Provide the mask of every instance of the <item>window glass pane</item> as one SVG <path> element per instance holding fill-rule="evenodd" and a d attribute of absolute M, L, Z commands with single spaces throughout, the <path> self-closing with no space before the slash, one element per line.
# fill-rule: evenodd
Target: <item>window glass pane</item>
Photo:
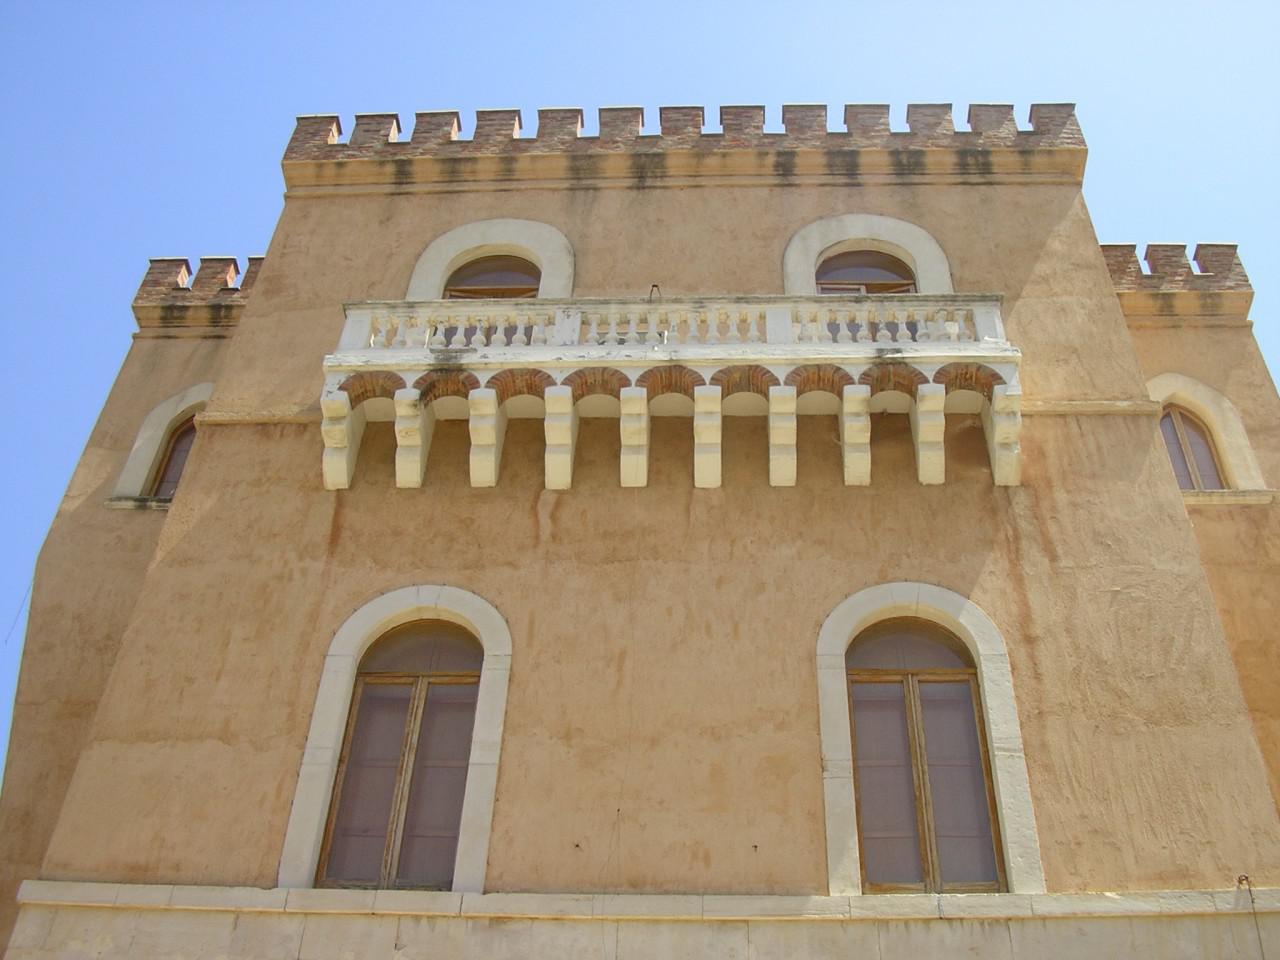
<path fill-rule="evenodd" d="M 862 250 L 838 254 L 824 260 L 817 269 L 816 280 L 820 293 L 838 293 L 863 287 L 867 293 L 907 293 L 915 291 L 915 279 L 912 271 L 903 261 L 886 253 L 870 250 Z"/>
<path fill-rule="evenodd" d="M 1173 418 L 1172 412 L 1166 411 L 1161 418 L 1160 427 L 1179 487 L 1184 490 L 1195 489 L 1190 470 L 1180 444 Z"/>
<path fill-rule="evenodd" d="M 862 633 L 846 652 L 846 664 L 851 669 L 891 669 L 900 670 L 938 668 L 948 669 L 972 667 L 972 663 L 960 642 L 938 626 L 922 620 L 903 618 L 877 624 Z"/>
<path fill-rule="evenodd" d="M 993 882 L 998 880 L 985 778 L 969 682 L 938 682 L 922 680 L 919 684 L 925 739 L 925 747 L 936 843 L 942 883 Z"/>
<path fill-rule="evenodd" d="M 411 704 L 413 688 L 411 684 L 366 683 L 362 686 L 325 873 L 326 879 L 339 882 L 376 884 L 381 879 L 381 869 L 397 776 L 403 749 L 406 718 Z"/>
<path fill-rule="evenodd" d="M 193 421 L 189 420 L 177 427 L 171 438 L 165 461 L 161 469 L 153 494 L 157 498 L 171 499 L 175 493 L 191 448 L 195 438 L 195 429 Z"/>
<path fill-rule="evenodd" d="M 460 684 L 433 684 L 429 686 L 416 753 L 404 824 L 397 878 L 398 883 L 444 889 L 451 887 L 470 750 L 478 683 Z"/>
<path fill-rule="evenodd" d="M 854 682 L 851 686 L 857 780 L 857 803 L 861 841 L 861 852 L 867 880 L 872 883 L 921 883 L 923 879 L 918 830 L 914 781 L 908 737 L 904 686 L 901 682 L 885 683 Z"/>
<path fill-rule="evenodd" d="M 464 627 L 442 620 L 427 620 L 409 623 L 388 632 L 367 651 L 360 664 L 360 673 L 426 674 L 431 673 L 479 673 L 483 662 L 483 647 Z"/>
<path fill-rule="evenodd" d="M 1214 456 L 1213 449 L 1207 434 L 1201 424 L 1188 415 L 1183 414 L 1180 418 L 1184 433 L 1201 479 L 1203 489 L 1216 490 L 1224 489 Z"/>
<path fill-rule="evenodd" d="M 445 286 L 445 298 L 471 298 L 484 297 L 515 298 L 536 296 L 540 280 L 540 271 L 535 265 L 519 257 L 507 256 L 496 256 L 477 259 L 458 268 L 449 278 Z"/>

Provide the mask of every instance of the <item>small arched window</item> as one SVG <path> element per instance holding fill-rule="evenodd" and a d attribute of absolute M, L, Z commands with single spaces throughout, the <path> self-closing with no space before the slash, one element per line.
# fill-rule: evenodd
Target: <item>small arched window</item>
<path fill-rule="evenodd" d="M 1184 490 L 1218 490 L 1225 489 L 1215 450 L 1208 430 L 1203 423 L 1183 408 L 1171 405 L 1165 407 L 1161 419 L 1161 430 L 1179 487 Z"/>
<path fill-rule="evenodd" d="M 876 250 L 859 250 L 835 254 L 821 261 L 816 273 L 817 293 L 824 295 L 901 294 L 917 292 L 916 279 L 910 267 L 897 257 Z"/>
<path fill-rule="evenodd" d="M 528 260 L 514 256 L 489 256 L 468 262 L 454 271 L 447 280 L 444 290 L 444 299 L 499 298 L 503 299 L 532 298 L 537 296 L 541 279 L 540 269 Z"/>
<path fill-rule="evenodd" d="M 855 789 L 863 889 L 872 892 L 973 892 L 1005 889 L 995 805 L 974 664 L 963 644 L 944 629 L 928 621 L 903 618 L 881 622 L 862 633 L 847 649 L 846 664 L 851 710 Z"/>
<path fill-rule="evenodd" d="M 150 496 L 158 499 L 169 500 L 174 496 L 196 435 L 196 430 L 193 417 L 189 417 L 178 425 L 171 431 L 160 467 L 157 471 Z"/>
<path fill-rule="evenodd" d="M 318 886 L 433 889 L 448 890 L 452 884 L 484 649 L 469 632 L 450 622 L 434 620 L 410 623 L 388 632 L 369 649 L 359 665 L 317 876 Z"/>

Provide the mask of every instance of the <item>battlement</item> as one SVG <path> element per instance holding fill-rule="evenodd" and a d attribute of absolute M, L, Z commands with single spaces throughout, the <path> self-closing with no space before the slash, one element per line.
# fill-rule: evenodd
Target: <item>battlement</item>
<path fill-rule="evenodd" d="M 202 257 L 193 278 L 189 261 L 184 258 L 152 258 L 131 306 L 142 336 L 218 336 L 209 329 L 235 327 L 263 262 L 263 257 L 249 257 L 242 276 L 236 257 Z"/>
<path fill-rule="evenodd" d="M 1234 244 L 1198 244 L 1192 256 L 1197 269 L 1193 270 L 1184 244 L 1149 244 L 1143 255 L 1150 272 L 1143 273 L 1134 244 L 1103 244 L 1101 249 L 1126 316 L 1149 318 L 1169 316 L 1246 316 L 1253 297 L 1253 290 Z"/>
<path fill-rule="evenodd" d="M 956 130 L 951 104 L 911 104 L 906 108 L 907 131 L 891 130 L 888 104 L 845 106 L 842 130 L 829 130 L 826 104 L 787 104 L 781 110 L 783 133 L 765 132 L 765 107 L 757 105 L 722 106 L 719 111 L 720 132 L 706 131 L 707 114 L 702 106 L 665 106 L 658 109 L 660 134 L 643 134 L 645 110 L 638 106 L 599 108 L 597 135 L 583 136 L 583 111 L 579 108 L 540 108 L 534 136 L 524 136 L 521 110 L 477 110 L 470 139 L 463 139 L 461 115 L 456 111 L 417 112 L 411 137 L 402 140 L 399 116 L 390 113 L 358 114 L 350 138 L 343 143 L 341 121 L 334 115 L 300 116 L 282 160 L 289 186 L 432 179 L 425 167 L 412 161 L 477 161 L 501 157 L 507 164 L 503 178 L 512 178 L 511 158 L 580 159 L 585 156 L 656 155 L 672 159 L 657 173 L 687 172 L 673 158 L 688 153 L 701 157 L 736 153 L 755 162 L 771 153 L 845 153 L 838 165 L 824 160 L 805 167 L 781 164 L 787 175 L 815 172 L 853 177 L 884 173 L 899 177 L 1052 173 L 1081 178 L 1087 149 L 1072 104 L 1037 104 L 1030 107 L 1030 129 L 1018 129 L 1011 105 L 970 105 L 967 115 L 969 130 Z M 699 172 L 725 173 L 751 172 L 748 162 L 698 166 Z M 323 175 L 305 173 L 315 165 L 369 160 L 358 172 L 348 162 L 340 174 L 331 168 Z M 604 164 L 577 164 L 577 175 L 608 175 Z M 475 163 L 466 173 L 479 177 L 488 171 Z M 762 168 L 776 175 L 780 165 L 768 162 Z M 461 173 L 455 168 L 441 179 L 457 180 Z M 645 177 L 653 175 L 658 164 L 648 164 Z M 394 168 L 380 173 L 378 165 Z"/>

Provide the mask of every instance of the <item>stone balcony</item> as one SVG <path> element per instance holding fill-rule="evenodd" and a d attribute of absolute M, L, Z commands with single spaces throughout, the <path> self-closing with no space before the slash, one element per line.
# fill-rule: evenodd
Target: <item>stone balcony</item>
<path fill-rule="evenodd" d="M 694 485 L 719 487 L 722 416 L 767 416 L 771 485 L 788 486 L 796 481 L 796 416 L 829 414 L 838 416 L 846 485 L 867 485 L 871 474 L 870 414 L 897 413 L 909 416 L 920 483 L 943 483 L 945 476 L 943 437 L 946 413 L 981 416 L 996 485 L 1019 483 L 1020 353 L 1005 338 L 998 295 L 901 295 L 849 297 L 724 297 L 689 299 L 457 300 L 347 304 L 345 326 L 336 352 L 325 358 L 323 477 L 329 490 L 349 487 L 366 421 L 395 420 L 397 487 L 422 486 L 434 423 L 441 419 L 468 419 L 471 439 L 470 475 L 473 486 L 496 485 L 507 420 L 515 417 L 545 420 L 547 488 L 570 488 L 579 417 L 617 417 L 621 433 L 620 483 L 633 488 L 647 483 L 650 416 L 688 416 L 694 438 Z"/>

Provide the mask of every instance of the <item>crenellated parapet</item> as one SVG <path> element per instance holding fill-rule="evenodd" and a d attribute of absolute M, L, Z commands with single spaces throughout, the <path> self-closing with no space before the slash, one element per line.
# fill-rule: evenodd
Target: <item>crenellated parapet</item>
<path fill-rule="evenodd" d="M 134 298 L 132 306 L 141 336 L 175 337 L 180 336 L 226 336 L 225 330 L 237 324 L 264 258 L 250 256 L 242 276 L 236 257 L 202 257 L 193 278 L 189 261 L 184 258 L 153 258 Z"/>
<path fill-rule="evenodd" d="M 1234 244 L 1198 244 L 1193 253 L 1194 269 L 1183 244 L 1149 244 L 1143 254 L 1149 270 L 1144 273 L 1134 244 L 1103 244 L 1101 250 L 1126 317 L 1138 318 L 1217 317 L 1245 319 L 1252 301 L 1253 291 Z"/>
<path fill-rule="evenodd" d="M 830 130 L 826 104 L 782 106 L 782 132 L 766 132 L 764 106 L 724 106 L 719 109 L 720 131 L 706 131 L 707 115 L 702 106 L 668 106 L 659 108 L 659 134 L 644 134 L 645 110 L 641 107 L 604 107 L 598 111 L 598 134 L 583 136 L 583 111 L 578 108 L 539 109 L 534 135 L 525 136 L 521 110 L 477 110 L 469 137 L 463 137 L 462 115 L 455 111 L 416 113 L 412 135 L 404 139 L 397 114 L 357 114 L 352 134 L 344 142 L 339 117 L 331 115 L 300 116 L 282 162 L 289 187 L 366 183 L 398 184 L 473 179 L 630 177 L 647 181 L 670 176 L 718 174 L 860 178 L 886 176 L 900 179 L 957 177 L 1050 176 L 1078 181 L 1082 177 L 1087 150 L 1072 104 L 1038 104 L 1030 107 L 1030 129 L 1018 129 L 1012 105 L 971 105 L 967 111 L 968 130 L 956 130 L 951 104 L 914 104 L 907 106 L 907 130 L 891 130 L 888 105 L 846 105 L 841 130 Z"/>

